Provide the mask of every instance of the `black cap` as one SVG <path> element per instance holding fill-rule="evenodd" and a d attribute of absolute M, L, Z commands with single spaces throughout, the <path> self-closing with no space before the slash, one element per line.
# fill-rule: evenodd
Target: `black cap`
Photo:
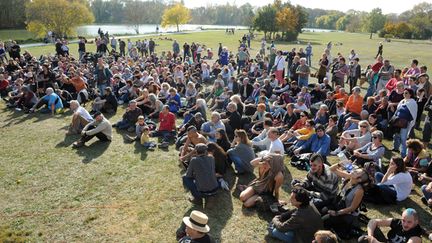
<path fill-rule="evenodd" d="M 103 114 L 99 111 L 96 111 L 93 115 L 94 120 L 97 116 L 101 115 Z"/>

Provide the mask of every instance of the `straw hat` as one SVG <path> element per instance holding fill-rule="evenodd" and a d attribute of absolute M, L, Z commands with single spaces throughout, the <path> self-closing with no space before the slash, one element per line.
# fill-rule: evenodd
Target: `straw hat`
<path fill-rule="evenodd" d="M 190 217 L 185 217 L 183 218 L 183 222 L 190 228 L 202 233 L 207 233 L 210 231 L 210 227 L 207 225 L 208 219 L 207 215 L 199 211 L 194 210 L 194 211 L 191 212 Z"/>

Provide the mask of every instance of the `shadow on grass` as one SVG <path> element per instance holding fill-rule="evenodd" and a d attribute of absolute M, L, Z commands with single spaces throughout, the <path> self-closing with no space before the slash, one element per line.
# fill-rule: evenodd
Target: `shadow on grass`
<path fill-rule="evenodd" d="M 57 144 L 56 144 L 55 148 L 60 148 L 67 147 L 71 146 L 73 142 L 77 141 L 80 137 L 79 135 L 74 135 L 66 136 L 65 134 L 64 140 L 60 142 Z"/>
<path fill-rule="evenodd" d="M 135 147 L 134 153 L 136 154 L 140 154 L 141 156 L 140 155 L 141 160 L 143 160 L 144 161 L 147 157 L 147 153 L 148 149 L 147 149 L 142 145 L 141 145 L 139 141 L 136 141 L 134 144 L 134 149 Z"/>
<path fill-rule="evenodd" d="M 76 149 L 76 152 L 79 156 L 84 157 L 82 161 L 84 163 L 89 163 L 100 156 L 107 150 L 110 145 L 110 142 L 103 142 L 98 140 L 89 145 L 85 145 L 85 146 L 78 149 Z"/>
<path fill-rule="evenodd" d="M 192 211 L 195 210 L 201 211 L 207 215 L 209 219 L 208 225 L 209 225 L 211 229 L 210 234 L 213 239 L 217 242 L 222 242 L 222 231 L 231 217 L 233 212 L 233 205 L 231 192 L 233 187 L 235 186 L 236 177 L 232 168 L 228 168 L 227 172 L 224 176 L 224 180 L 228 183 L 230 191 L 219 189 L 216 195 L 211 197 L 206 198 L 204 206 L 192 204 L 192 206 L 188 211 L 184 213 L 184 217 L 189 216 Z M 184 231 L 186 226 L 182 222 L 181 225 L 177 231 L 178 232 Z"/>

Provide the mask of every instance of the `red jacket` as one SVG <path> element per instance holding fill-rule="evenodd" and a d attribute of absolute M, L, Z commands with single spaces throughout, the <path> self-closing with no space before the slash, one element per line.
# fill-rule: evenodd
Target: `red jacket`
<path fill-rule="evenodd" d="M 159 120 L 160 124 L 159 127 L 159 131 L 174 131 L 175 129 L 175 122 L 176 118 L 174 114 L 170 112 L 167 114 L 166 115 L 162 112 L 160 112 L 159 115 Z"/>

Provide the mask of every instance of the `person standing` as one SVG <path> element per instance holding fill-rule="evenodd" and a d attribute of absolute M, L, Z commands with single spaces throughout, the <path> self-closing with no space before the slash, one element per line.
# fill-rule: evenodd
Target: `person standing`
<path fill-rule="evenodd" d="M 296 72 L 297 76 L 298 74 L 298 83 L 301 89 L 303 87 L 308 87 L 308 81 L 310 72 L 310 68 L 309 67 L 306 63 L 306 58 L 300 58 L 300 65 L 297 67 Z"/>
<path fill-rule="evenodd" d="M 383 44 L 384 43 L 380 42 L 378 48 L 377 55 L 376 53 L 375 60 L 378 56 L 382 56 L 383 54 Z"/>
<path fill-rule="evenodd" d="M 379 79 L 377 83 L 377 87 L 376 89 L 378 93 L 381 90 L 385 89 L 386 85 L 388 82 L 393 76 L 393 74 L 395 70 L 393 66 L 394 65 L 391 65 L 389 60 L 385 59 L 387 60 L 384 60 L 384 64 L 380 69 L 378 73 L 379 77 Z"/>
<path fill-rule="evenodd" d="M 86 39 L 84 37 L 80 37 L 78 45 L 79 61 L 81 62 L 86 52 Z"/>
<path fill-rule="evenodd" d="M 282 55 L 282 51 L 280 50 L 279 49 L 276 53 L 276 58 L 275 56 L 273 68 L 277 81 L 278 79 L 279 84 L 282 84 L 283 82 L 284 75 L 285 61 L 284 57 Z"/>
<path fill-rule="evenodd" d="M 115 51 L 116 51 L 117 45 L 117 41 L 113 35 L 110 42 L 110 44 L 111 48 Z"/>
<path fill-rule="evenodd" d="M 172 46 L 173 50 L 174 58 L 178 57 L 180 52 L 180 47 L 177 41 L 175 39 Z"/>
<path fill-rule="evenodd" d="M 361 67 L 359 63 L 359 58 L 354 58 L 352 62 L 349 67 L 349 72 L 348 77 L 350 88 L 350 90 L 353 90 L 354 87 L 357 86 L 357 82 L 361 75 Z"/>
<path fill-rule="evenodd" d="M 155 43 L 153 39 L 151 37 L 148 44 L 149 52 L 150 55 L 154 54 L 156 44 Z"/>
<path fill-rule="evenodd" d="M 103 94 L 104 96 L 105 88 L 110 86 L 110 82 L 112 75 L 113 77 L 112 73 L 108 67 L 109 66 L 105 66 L 105 64 L 102 58 L 98 58 L 98 63 L 96 68 L 94 72 L 96 84 L 102 96 Z"/>
<path fill-rule="evenodd" d="M 313 55 L 312 52 L 312 46 L 310 42 L 309 42 L 306 48 L 305 49 L 306 53 L 307 65 L 310 66 L 311 66 L 311 56 Z"/>
<path fill-rule="evenodd" d="M 123 40 L 119 39 L 119 44 L 120 56 L 125 56 L 125 50 L 126 44 Z"/>

